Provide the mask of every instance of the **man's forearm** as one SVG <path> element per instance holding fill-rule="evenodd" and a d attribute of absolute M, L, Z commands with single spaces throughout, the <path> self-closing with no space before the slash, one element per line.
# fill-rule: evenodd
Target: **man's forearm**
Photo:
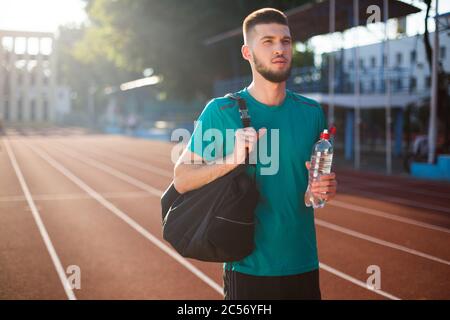
<path fill-rule="evenodd" d="M 234 161 L 233 154 L 229 154 L 221 163 L 197 164 L 181 163 L 176 166 L 174 172 L 174 185 L 178 192 L 183 193 L 199 188 L 205 185 L 226 174 L 238 166 L 238 164 Z"/>

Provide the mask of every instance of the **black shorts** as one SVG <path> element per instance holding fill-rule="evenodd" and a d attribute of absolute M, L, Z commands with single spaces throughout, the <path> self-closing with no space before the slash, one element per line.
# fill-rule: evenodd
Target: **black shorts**
<path fill-rule="evenodd" d="M 225 300 L 262 300 L 266 299 L 273 300 L 321 300 L 321 295 L 319 283 L 319 269 L 313 271 L 295 275 L 285 276 L 257 276 L 245 274 L 234 271 L 224 270 L 223 276 L 224 284 L 224 290 Z"/>

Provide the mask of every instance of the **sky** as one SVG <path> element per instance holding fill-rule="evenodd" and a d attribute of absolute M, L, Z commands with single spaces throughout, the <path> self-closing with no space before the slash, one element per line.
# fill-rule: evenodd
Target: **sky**
<path fill-rule="evenodd" d="M 33 31 L 56 32 L 59 25 L 72 23 L 79 24 L 83 22 L 86 18 L 84 10 L 85 3 L 81 0 L 0 0 L 0 29 L 12 30 Z"/>
<path fill-rule="evenodd" d="M 80 24 L 87 19 L 84 9 L 85 3 L 81 0 L 0 0 L 0 29 L 15 30 L 38 31 L 56 32 L 59 25 L 72 24 Z M 352 29 L 343 33 L 324 36 L 318 36 L 311 39 L 309 43 L 318 55 L 322 53 L 339 49 L 341 45 L 347 48 L 357 45 L 363 45 L 378 42 L 383 39 L 384 33 L 382 24 L 376 24 L 366 28 L 360 28 Z M 407 35 L 413 35 L 424 32 L 424 12 L 411 15 L 407 18 Z M 439 13 L 450 12 L 450 0 L 439 0 Z M 423 9 L 426 7 L 421 0 L 401 0 Z M 390 26 L 390 30 L 394 31 L 396 26 L 396 21 L 391 21 Z M 434 24 L 430 21 L 430 30 L 434 30 Z M 431 15 L 435 14 L 433 9 Z M 394 36 L 392 32 L 390 37 Z M 301 50 L 301 44 L 298 48 Z"/>

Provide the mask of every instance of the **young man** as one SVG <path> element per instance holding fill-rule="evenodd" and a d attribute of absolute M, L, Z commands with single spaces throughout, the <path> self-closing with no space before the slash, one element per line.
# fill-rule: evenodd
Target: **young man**
<path fill-rule="evenodd" d="M 250 62 L 253 78 L 252 84 L 237 93 L 246 100 L 252 128 L 242 129 L 237 103 L 228 97 L 217 98 L 210 101 L 201 113 L 189 144 L 175 165 L 174 180 L 175 188 L 182 193 L 198 188 L 226 174 L 245 161 L 245 147 L 254 154 L 263 140 L 270 141 L 271 156 L 276 156 L 270 165 L 276 169 L 263 171 L 268 168 L 267 163 L 256 162 L 256 176 L 260 197 L 255 214 L 255 250 L 241 261 L 224 264 L 224 287 L 225 299 L 320 299 L 318 260 L 313 209 L 304 205 L 304 196 L 308 182 L 308 170 L 312 147 L 326 127 L 324 112 L 318 103 L 286 89 L 286 81 L 290 74 L 292 55 L 292 41 L 286 16 L 279 10 L 268 8 L 252 12 L 243 22 L 244 44 L 241 51 L 244 59 Z M 327 201 L 335 196 L 337 183 L 332 172 L 311 186 L 313 194 Z M 235 133 L 231 143 L 226 139 L 214 139 L 217 149 L 213 152 L 206 152 L 212 135 L 202 136 L 209 128 L 225 137 L 227 129 L 233 129 Z M 191 164 L 193 159 L 198 164 Z"/>

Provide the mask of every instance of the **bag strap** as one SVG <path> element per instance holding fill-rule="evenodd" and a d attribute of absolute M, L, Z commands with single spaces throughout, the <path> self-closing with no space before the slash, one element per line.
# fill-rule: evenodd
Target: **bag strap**
<path fill-rule="evenodd" d="M 251 119 L 250 117 L 245 99 L 240 96 L 239 94 L 235 93 L 229 93 L 224 96 L 238 102 L 239 107 L 240 117 L 242 123 L 242 127 L 244 128 L 252 126 L 251 125 Z M 249 155 L 248 148 L 246 148 L 246 155 L 245 162 L 244 162 L 247 166 L 249 163 Z"/>
<path fill-rule="evenodd" d="M 246 103 L 245 99 L 244 99 L 239 95 L 236 93 L 229 93 L 224 96 L 226 97 L 236 101 L 238 101 L 240 116 L 243 128 L 252 126 L 251 125 L 251 120 Z"/>

